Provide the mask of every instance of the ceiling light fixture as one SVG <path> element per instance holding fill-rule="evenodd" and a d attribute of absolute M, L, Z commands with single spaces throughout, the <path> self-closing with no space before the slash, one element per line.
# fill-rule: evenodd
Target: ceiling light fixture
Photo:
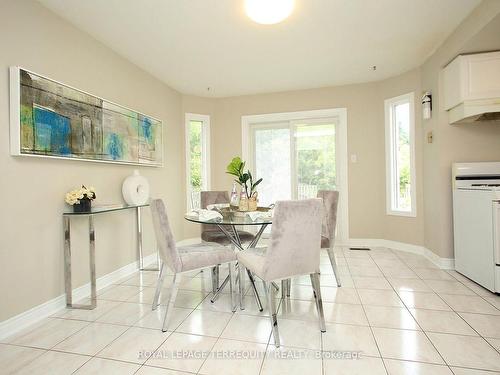
<path fill-rule="evenodd" d="M 292 13 L 294 6 L 294 0 L 245 0 L 245 10 L 248 16 L 254 21 L 260 24 L 275 24 L 280 22 L 287 18 Z"/>

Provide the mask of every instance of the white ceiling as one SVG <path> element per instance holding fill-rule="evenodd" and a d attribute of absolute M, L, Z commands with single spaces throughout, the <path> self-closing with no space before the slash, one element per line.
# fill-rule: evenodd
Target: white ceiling
<path fill-rule="evenodd" d="M 296 7 L 290 18 L 278 25 L 258 25 L 245 16 L 242 0 L 40 0 L 42 4 L 99 40 L 126 58 L 182 93 L 218 97 L 321 87 L 378 80 L 393 76 L 419 66 L 482 0 L 296 0 Z M 371 69 L 372 65 L 378 66 L 376 72 Z"/>

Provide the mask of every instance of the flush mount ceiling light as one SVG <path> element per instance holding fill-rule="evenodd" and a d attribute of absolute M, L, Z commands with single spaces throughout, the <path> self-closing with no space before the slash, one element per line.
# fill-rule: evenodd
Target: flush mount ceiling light
<path fill-rule="evenodd" d="M 294 0 L 245 0 L 245 10 L 248 16 L 254 21 L 260 24 L 275 24 L 281 22 L 289 16 L 293 10 L 294 6 Z"/>

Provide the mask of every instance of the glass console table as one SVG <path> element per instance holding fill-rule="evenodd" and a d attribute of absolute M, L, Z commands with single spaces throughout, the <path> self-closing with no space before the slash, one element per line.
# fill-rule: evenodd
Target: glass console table
<path fill-rule="evenodd" d="M 94 309 L 96 306 L 96 280 L 95 257 L 95 232 L 93 218 L 97 215 L 125 210 L 136 210 L 137 247 L 138 251 L 139 270 L 144 271 L 158 271 L 159 267 L 147 268 L 144 267 L 142 235 L 142 229 L 141 208 L 150 206 L 149 204 L 139 205 L 125 205 L 119 204 L 113 205 L 93 206 L 90 212 L 78 212 L 68 211 L 63 213 L 64 231 L 64 259 L 65 281 L 66 307 L 74 309 Z M 90 283 L 91 287 L 90 296 L 90 304 L 86 305 L 78 304 L 73 304 L 72 299 L 71 261 L 71 219 L 78 216 L 79 217 L 83 216 L 88 218 L 89 232 L 89 251 Z M 159 256 L 157 251 L 157 265 L 159 265 Z"/>

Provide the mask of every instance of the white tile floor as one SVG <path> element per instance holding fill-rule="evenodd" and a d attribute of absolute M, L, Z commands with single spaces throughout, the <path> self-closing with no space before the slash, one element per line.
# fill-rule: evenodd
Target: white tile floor
<path fill-rule="evenodd" d="M 98 306 L 94 311 L 65 310 L 0 343 L 0 374 L 139 374 L 176 375 L 190 373 L 207 374 L 376 374 L 485 375 L 500 374 L 500 297 L 489 292 L 454 271 L 441 271 L 421 256 L 378 247 L 368 252 L 338 248 L 336 252 L 343 285 L 337 289 L 326 253 L 321 256 L 321 277 L 327 332 L 320 334 L 309 277 L 300 277 L 293 280 L 291 298 L 280 302 L 278 321 L 282 345 L 278 351 L 274 348 L 268 316 L 258 310 L 249 289 L 247 293 L 245 310 L 232 313 L 229 307 L 229 294 L 223 294 L 215 304 L 210 303 L 208 296 L 210 291 L 209 272 L 199 273 L 183 280 L 168 332 L 163 334 L 160 329 L 164 306 L 153 312 L 150 307 L 156 279 L 155 272 L 138 272 L 98 293 Z M 334 357 L 346 352 L 361 352 L 361 359 L 339 359 Z M 182 350 L 189 354 L 181 358 Z"/>

